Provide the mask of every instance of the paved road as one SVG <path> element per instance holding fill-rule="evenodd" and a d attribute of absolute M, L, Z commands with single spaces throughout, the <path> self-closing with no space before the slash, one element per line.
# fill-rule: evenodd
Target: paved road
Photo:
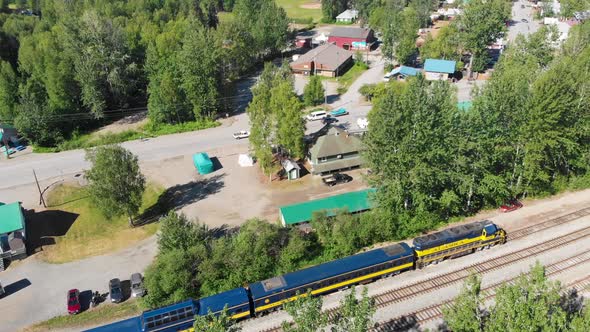
<path fill-rule="evenodd" d="M 47 264 L 37 260 L 33 257 L 1 273 L 2 282 L 8 293 L 5 297 L 0 300 L 0 332 L 13 332 L 39 321 L 43 321 L 55 316 L 66 314 L 67 310 L 66 303 L 67 291 L 72 288 L 78 288 L 81 292 L 97 290 L 102 293 L 108 292 L 108 279 L 119 278 L 123 281 L 128 279 L 132 273 L 144 270 L 156 254 L 157 246 L 153 236 L 131 247 L 110 255 L 99 256 L 75 262 L 63 264 Z"/>
<path fill-rule="evenodd" d="M 353 131 L 359 129 L 356 123 L 357 118 L 365 117 L 371 108 L 371 106 L 365 103 L 360 103 L 362 97 L 358 91 L 364 84 L 371 84 L 381 82 L 384 74 L 384 61 L 380 58 L 375 57 L 373 62 L 371 64 L 371 68 L 364 72 L 350 87 L 348 91 L 337 99 L 333 100 L 329 103 L 330 107 L 335 109 L 343 107 L 350 113 L 348 115 L 339 117 L 337 124 Z M 307 123 L 307 129 L 306 133 L 311 133 L 316 131 L 323 126 L 321 121 L 313 121 Z"/>
<path fill-rule="evenodd" d="M 512 12 L 512 23 L 510 27 L 509 26 L 508 39 L 509 41 L 513 41 L 519 34 L 527 35 L 535 32 L 539 29 L 540 25 L 538 22 L 533 20 L 533 13 L 531 3 L 524 0 L 520 0 L 513 3 Z M 525 19 L 529 22 L 522 22 L 522 19 Z"/>

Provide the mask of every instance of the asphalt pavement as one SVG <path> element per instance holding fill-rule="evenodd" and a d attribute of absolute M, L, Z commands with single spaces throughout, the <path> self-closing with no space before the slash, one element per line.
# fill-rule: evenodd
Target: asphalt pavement
<path fill-rule="evenodd" d="M 508 39 L 510 42 L 515 40 L 516 36 L 520 34 L 527 35 L 535 32 L 540 28 L 540 23 L 533 20 L 533 10 L 530 2 L 524 0 L 520 0 L 513 3 L 512 12 L 512 21 L 508 33 Z M 524 18 L 527 22 L 522 21 Z"/>

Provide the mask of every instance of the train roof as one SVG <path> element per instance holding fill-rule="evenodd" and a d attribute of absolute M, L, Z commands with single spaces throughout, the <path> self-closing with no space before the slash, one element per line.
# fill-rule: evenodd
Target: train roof
<path fill-rule="evenodd" d="M 246 290 L 242 287 L 234 289 L 224 292 L 200 299 L 199 304 L 198 315 L 207 315 L 209 309 L 213 314 L 222 310 L 226 304 L 229 309 L 236 306 L 245 304 L 249 304 L 248 296 Z"/>
<path fill-rule="evenodd" d="M 86 330 L 86 332 L 136 332 L 141 331 L 141 325 L 139 317 L 135 317 L 131 318 L 98 327 Z"/>
<path fill-rule="evenodd" d="M 416 250 L 423 250 L 439 246 L 444 244 L 454 242 L 466 238 L 473 238 L 481 235 L 482 231 L 486 226 L 494 225 L 491 221 L 485 220 L 457 226 L 433 233 L 418 237 L 413 240 L 413 244 Z"/>
<path fill-rule="evenodd" d="M 381 263 L 398 258 L 413 255 L 413 251 L 406 243 L 400 243 L 343 258 L 318 265 L 251 284 L 250 288 L 253 299 L 257 299 L 275 293 L 288 289 L 296 288 L 317 281 Z"/>
<path fill-rule="evenodd" d="M 146 331 L 159 330 L 165 326 L 177 325 L 193 319 L 198 310 L 198 303 L 192 299 L 189 299 L 184 301 L 161 307 L 143 312 L 140 316 L 141 331 Z"/>

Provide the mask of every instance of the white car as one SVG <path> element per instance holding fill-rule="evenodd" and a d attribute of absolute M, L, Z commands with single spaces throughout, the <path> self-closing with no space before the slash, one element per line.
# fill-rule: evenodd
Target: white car
<path fill-rule="evenodd" d="M 239 139 L 248 138 L 251 132 L 243 130 L 238 132 L 237 132 L 233 134 L 233 136 L 235 139 Z"/>
<path fill-rule="evenodd" d="M 326 111 L 315 111 L 317 112 L 313 112 L 306 116 L 307 120 L 311 121 L 320 120 L 325 118 L 329 116 L 328 115 Z"/>

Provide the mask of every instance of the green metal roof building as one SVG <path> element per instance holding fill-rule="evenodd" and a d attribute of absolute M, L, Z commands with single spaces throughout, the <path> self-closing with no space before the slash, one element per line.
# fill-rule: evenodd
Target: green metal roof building
<path fill-rule="evenodd" d="M 0 271 L 4 271 L 4 259 L 12 260 L 26 257 L 26 248 L 25 244 L 26 230 L 25 219 L 19 202 L 8 204 L 0 203 Z"/>
<path fill-rule="evenodd" d="M 25 229 L 25 222 L 23 214 L 19 202 L 7 204 L 0 202 L 0 235 L 13 232 L 19 230 Z"/>
<path fill-rule="evenodd" d="M 337 195 L 315 200 L 280 207 L 280 216 L 283 226 L 294 225 L 311 221 L 314 212 L 327 211 L 327 216 L 334 216 L 340 210 L 345 209 L 350 213 L 356 213 L 371 209 L 373 205 L 370 199 L 370 195 L 376 191 L 375 189 L 366 189 L 364 190 Z"/>

